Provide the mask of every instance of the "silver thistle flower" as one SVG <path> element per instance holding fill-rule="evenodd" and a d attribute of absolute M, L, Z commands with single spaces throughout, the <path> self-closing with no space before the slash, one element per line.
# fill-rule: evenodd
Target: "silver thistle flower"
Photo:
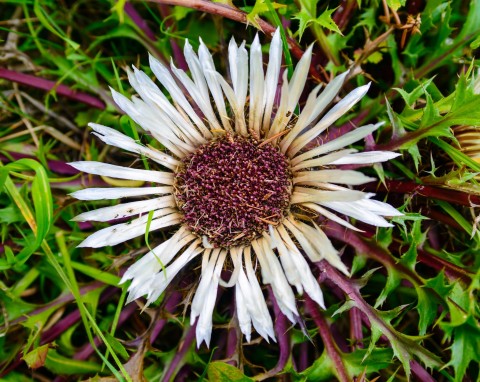
<path fill-rule="evenodd" d="M 281 311 L 295 324 L 299 316 L 292 285 L 300 295 L 304 292 L 324 308 L 323 294 L 308 264 L 324 259 L 344 273 L 349 273 L 329 239 L 313 219 L 320 214 L 351 229 L 357 229 L 335 213 L 339 213 L 376 226 L 384 227 L 392 225 L 383 217 L 402 215 L 387 203 L 370 199 L 374 195 L 349 188 L 374 180 L 358 171 L 339 169 L 337 165 L 384 162 L 398 155 L 391 152 L 359 152 L 344 148 L 376 130 L 381 124 L 369 124 L 312 149 L 306 149 L 306 145 L 332 125 L 366 94 L 369 84 L 355 89 L 328 111 L 327 107 L 336 97 L 344 82 L 346 73 L 336 77 L 321 91 L 320 85 L 312 91 L 298 116 L 293 117 L 307 78 L 312 51 L 310 46 L 297 65 L 290 82 L 284 73 L 280 82 L 282 51 L 279 30 L 272 38 L 266 74 L 263 69 L 261 46 L 257 35 L 248 53 L 243 42 L 239 47 L 232 38 L 228 54 L 231 85 L 216 71 L 211 54 L 201 40 L 198 56 L 187 41 L 184 54 L 192 77 L 172 64 L 170 70 L 150 56 L 151 69 L 171 97 L 172 103 L 146 74 L 135 68 L 128 72 L 129 81 L 140 96 L 128 99 L 112 89 L 115 102 L 139 125 L 166 148 L 166 152 L 144 146 L 111 128 L 91 123 L 94 134 L 106 143 L 147 157 L 158 165 L 158 170 L 143 170 L 90 161 L 70 163 L 76 169 L 92 174 L 155 183 L 157 187 L 107 188 L 91 188 L 72 193 L 77 199 L 92 200 L 148 197 L 143 199 L 83 213 L 75 218 L 79 221 L 107 221 L 117 218 L 138 217 L 127 223 L 117 224 L 93 233 L 79 247 L 98 247 L 115 245 L 144 234 L 148 223 L 151 232 L 173 226 L 179 227 L 175 234 L 144 256 L 127 270 L 121 282 L 130 281 L 128 302 L 147 295 L 147 305 L 157 300 L 175 276 L 195 258 L 202 256 L 201 278 L 191 305 L 191 324 L 198 320 L 196 331 L 198 347 L 204 340 L 209 345 L 212 328 L 212 317 L 218 286 L 235 287 L 236 311 L 241 330 L 250 342 L 252 325 L 263 338 L 276 340 L 273 325 L 255 270 L 260 269 L 263 283 L 270 285 Z M 227 266 L 231 272 L 230 281 L 221 280 L 221 272 Z M 281 88 L 278 106 L 274 101 L 279 83 Z M 188 91 L 188 99 L 179 87 L 178 82 Z"/>

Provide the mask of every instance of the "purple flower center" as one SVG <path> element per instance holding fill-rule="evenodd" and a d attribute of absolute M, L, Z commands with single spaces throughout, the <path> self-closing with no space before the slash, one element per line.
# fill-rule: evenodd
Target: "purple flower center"
<path fill-rule="evenodd" d="M 270 224 L 276 225 L 286 216 L 289 205 L 292 183 L 288 160 L 277 148 L 268 143 L 263 144 L 251 138 L 227 136 L 210 142 L 198 148 L 197 151 L 183 159 L 182 164 L 175 174 L 175 195 L 178 206 L 184 215 L 184 222 L 194 232 L 201 236 L 205 236 L 214 247 L 225 247 L 243 245 L 260 236 L 267 230 Z"/>

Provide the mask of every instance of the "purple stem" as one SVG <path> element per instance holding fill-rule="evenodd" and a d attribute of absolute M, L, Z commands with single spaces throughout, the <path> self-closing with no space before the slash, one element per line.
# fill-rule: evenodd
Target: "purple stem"
<path fill-rule="evenodd" d="M 299 356 L 296 362 L 296 372 L 300 372 L 306 369 L 309 365 L 308 355 L 309 351 L 308 346 L 308 342 L 304 342 L 300 344 L 299 345 Z"/>
<path fill-rule="evenodd" d="M 418 378 L 418 381 L 427 382 L 434 382 L 436 381 L 416 360 L 411 360 L 410 363 L 412 373 Z"/>
<path fill-rule="evenodd" d="M 146 36 L 152 41 L 156 41 L 157 39 L 154 33 L 150 28 L 147 23 L 140 15 L 135 8 L 130 2 L 126 2 L 124 6 L 124 10 L 125 12 L 137 26 L 137 27 L 141 29 Z"/>
<path fill-rule="evenodd" d="M 273 377 L 283 370 L 291 354 L 290 337 L 288 333 L 288 326 L 289 324 L 287 318 L 281 311 L 279 307 L 271 287 L 268 287 L 269 300 L 272 302 L 275 319 L 275 333 L 277 338 L 279 350 L 280 351 L 279 358 L 275 367 L 269 370 L 265 373 L 256 377 L 260 380 L 262 380 Z"/>
<path fill-rule="evenodd" d="M 182 296 L 179 292 L 174 292 L 168 299 L 168 300 L 165 305 L 164 309 L 170 313 L 172 313 L 176 307 L 177 307 L 181 300 Z M 167 322 L 167 319 L 160 319 L 155 325 L 153 329 L 152 330 L 150 337 L 150 343 L 153 344 L 153 343 L 156 339 Z"/>
<path fill-rule="evenodd" d="M 279 349 L 280 352 L 279 359 L 276 366 L 268 372 L 274 375 L 283 370 L 291 354 L 290 349 L 290 338 L 288 332 L 288 322 L 287 318 L 281 311 L 271 288 L 270 286 L 268 289 L 269 293 L 269 297 L 272 302 L 275 318 L 275 330 L 278 341 Z"/>
<path fill-rule="evenodd" d="M 356 349 L 362 348 L 364 347 L 363 343 L 362 320 L 362 312 L 355 307 L 352 307 L 349 313 L 350 315 L 350 337 L 352 341 L 352 352 Z"/>
<path fill-rule="evenodd" d="M 226 359 L 231 359 L 226 363 L 236 366 L 237 362 L 234 358 L 237 348 L 238 342 L 237 333 L 235 327 L 234 328 L 233 326 L 228 329 L 225 355 Z"/>
<path fill-rule="evenodd" d="M 336 223 L 331 221 L 324 221 L 323 225 L 325 232 L 328 236 L 339 240 L 352 247 L 356 250 L 381 263 L 386 266 L 392 267 L 400 271 L 405 275 L 409 277 L 411 281 L 419 285 L 423 285 L 422 279 L 414 272 L 402 264 L 398 263 L 392 255 L 371 241 L 365 241 L 369 237 L 373 237 L 373 232 L 369 231 L 365 228 L 365 234 L 361 235 L 343 227 Z M 437 270 L 444 270 L 446 275 L 452 280 L 461 279 L 468 283 L 472 276 L 470 272 L 437 256 L 432 255 L 423 249 L 417 249 L 417 260 Z M 396 251 L 401 251 L 401 247 L 400 243 L 394 242 L 390 245 L 391 250 Z"/>
<path fill-rule="evenodd" d="M 331 334 L 331 330 L 320 311 L 318 305 L 307 295 L 305 295 L 305 307 L 309 312 L 318 328 L 326 350 L 334 365 L 334 370 L 340 382 L 349 382 L 350 378 L 341 357 L 340 351 L 335 343 Z"/>
<path fill-rule="evenodd" d="M 184 340 L 181 342 L 177 352 L 174 357 L 169 363 L 168 368 L 165 374 L 162 379 L 162 381 L 167 382 L 171 379 L 174 374 L 181 366 L 184 357 L 191 346 L 195 340 L 195 334 L 197 321 L 195 324 L 189 328 Z"/>
<path fill-rule="evenodd" d="M 101 100 L 87 93 L 76 91 L 63 84 L 59 84 L 54 81 L 47 80 L 39 77 L 18 72 L 4 68 L 0 68 L 0 78 L 6 79 L 20 84 L 48 91 L 54 90 L 59 95 L 81 102 L 85 104 L 102 110 L 105 109 L 105 103 Z"/>

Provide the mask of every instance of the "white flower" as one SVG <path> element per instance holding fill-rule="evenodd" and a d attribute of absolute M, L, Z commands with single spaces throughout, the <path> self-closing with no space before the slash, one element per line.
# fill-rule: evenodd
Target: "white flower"
<path fill-rule="evenodd" d="M 202 261 L 200 281 L 191 305 L 191 323 L 197 322 L 197 344 L 211 342 L 212 318 L 218 287 L 235 287 L 237 315 L 240 328 L 250 342 L 252 325 L 263 338 L 275 340 L 273 324 L 257 277 L 261 274 L 263 283 L 270 285 L 281 311 L 295 324 L 299 315 L 292 285 L 300 295 L 304 292 L 324 308 L 322 293 L 308 263 L 324 259 L 345 273 L 349 273 L 329 239 L 315 222 L 319 214 L 352 229 L 357 229 L 336 212 L 376 226 L 391 226 L 384 216 L 402 215 L 388 204 L 371 199 L 372 195 L 351 188 L 374 180 L 358 171 L 340 169 L 337 165 L 362 164 L 386 161 L 398 155 L 391 152 L 359 152 L 345 147 L 371 134 L 380 124 L 363 126 L 313 149 L 306 149 L 306 145 L 332 125 L 365 95 L 370 85 L 356 88 L 328 110 L 343 84 L 347 73 L 337 76 L 321 92 L 320 85 L 312 91 L 299 114 L 294 115 L 306 82 L 312 51 L 310 46 L 297 65 L 290 81 L 281 69 L 282 54 L 279 31 L 272 38 L 266 74 L 263 69 L 261 46 L 257 35 L 248 53 L 243 42 L 239 47 L 233 39 L 229 45 L 228 63 L 231 76 L 229 83 L 216 71 L 211 54 L 201 40 L 198 56 L 187 41 L 184 51 L 191 75 L 171 64 L 170 70 L 150 56 L 151 69 L 166 90 L 165 94 L 146 74 L 135 68 L 128 72 L 130 82 L 140 97 L 128 99 L 112 89 L 114 100 L 144 131 L 158 141 L 167 150 L 144 146 L 111 128 L 91 123 L 94 134 L 106 143 L 151 159 L 154 170 L 128 168 L 91 161 L 70 163 L 73 167 L 92 174 L 151 183 L 151 187 L 113 188 L 90 188 L 73 193 L 74 197 L 84 200 L 133 198 L 137 200 L 80 214 L 75 220 L 109 221 L 113 219 L 135 217 L 130 222 L 117 224 L 94 233 L 81 243 L 80 247 L 99 247 L 118 244 L 144 234 L 148 224 L 150 232 L 179 225 L 176 233 L 144 256 L 127 270 L 121 282 L 130 281 L 128 302 L 146 295 L 148 305 L 158 299 L 177 274 L 201 255 Z M 221 280 L 224 269 L 231 270 L 230 281 Z M 281 89 L 277 105 L 274 100 L 280 83 Z M 179 83 L 188 91 L 188 97 L 182 92 Z"/>

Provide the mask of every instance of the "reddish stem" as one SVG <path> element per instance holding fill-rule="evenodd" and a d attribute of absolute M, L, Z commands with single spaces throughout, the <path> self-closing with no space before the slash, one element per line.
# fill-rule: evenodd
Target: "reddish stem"
<path fill-rule="evenodd" d="M 362 348 L 364 347 L 363 343 L 362 320 L 362 312 L 355 307 L 352 307 L 349 313 L 350 315 L 350 336 L 352 343 L 352 351 L 356 349 Z"/>
<path fill-rule="evenodd" d="M 318 328 L 326 350 L 334 365 L 334 373 L 335 371 L 340 382 L 348 382 L 351 380 L 343 363 L 341 353 L 333 339 L 329 325 L 325 320 L 316 303 L 307 295 L 305 295 L 305 307 L 306 307 Z"/>
<path fill-rule="evenodd" d="M 340 30 L 344 30 L 350 20 L 353 13 L 357 7 L 357 0 L 342 0 L 337 10 L 334 14 L 332 18 L 337 25 Z"/>
<path fill-rule="evenodd" d="M 65 85 L 61 84 L 35 76 L 18 72 L 4 68 L 0 68 L 0 78 L 6 79 L 20 84 L 48 91 L 54 90 L 58 95 L 81 102 L 85 104 L 102 110 L 105 109 L 105 103 L 101 100 L 89 94 L 83 92 L 79 92 L 72 89 Z"/>
<path fill-rule="evenodd" d="M 368 183 L 364 187 L 365 191 L 395 192 L 393 193 L 412 194 L 419 195 L 428 198 L 438 199 L 441 200 L 470 207 L 474 207 L 480 204 L 480 196 L 471 194 L 464 192 L 443 188 L 419 184 L 409 181 L 386 180 L 384 185 L 377 182 Z"/>
<path fill-rule="evenodd" d="M 178 370 L 181 366 L 184 358 L 187 352 L 195 340 L 195 336 L 197 320 L 195 324 L 189 328 L 187 333 L 183 341 L 180 345 L 175 355 L 169 364 L 164 376 L 163 375 L 162 381 L 168 382 Z"/>
<path fill-rule="evenodd" d="M 336 223 L 331 221 L 325 221 L 323 225 L 325 232 L 331 237 L 341 241 L 352 247 L 358 251 L 379 262 L 386 266 L 394 268 L 398 270 L 410 278 L 410 280 L 418 285 L 423 285 L 422 279 L 414 272 L 396 260 L 392 255 L 371 241 L 366 241 L 367 237 L 363 236 L 343 227 Z M 445 270 L 446 275 L 451 279 L 461 279 L 468 283 L 471 276 L 468 271 L 438 257 L 432 255 L 421 249 L 417 249 L 417 260 L 429 265 L 436 270 Z M 401 251 L 400 244 L 394 242 L 389 247 L 394 251 Z M 372 231 L 365 234 L 373 236 Z"/>
<path fill-rule="evenodd" d="M 143 32 L 150 40 L 155 41 L 157 40 L 155 35 L 154 33 L 148 25 L 146 21 L 142 18 L 135 8 L 130 2 L 126 2 L 124 6 L 124 10 L 125 12 L 131 19 Z"/>

